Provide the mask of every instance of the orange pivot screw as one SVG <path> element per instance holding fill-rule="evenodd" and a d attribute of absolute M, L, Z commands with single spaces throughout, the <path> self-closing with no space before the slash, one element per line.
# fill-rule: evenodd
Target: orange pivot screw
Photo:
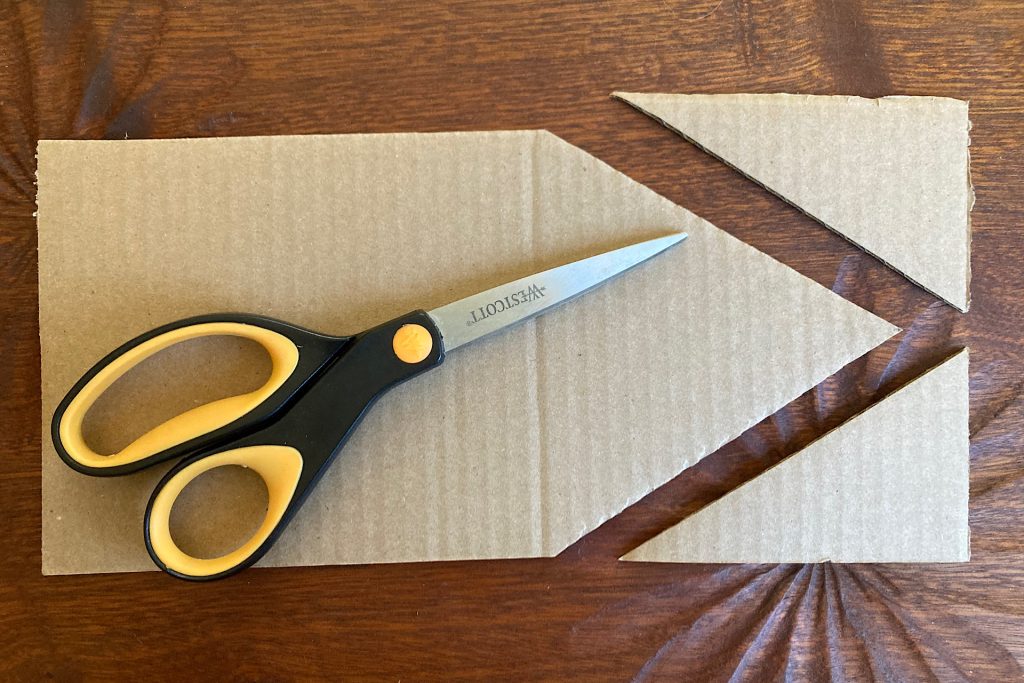
<path fill-rule="evenodd" d="M 433 340 L 429 331 L 421 325 L 415 324 L 405 324 L 398 329 L 393 338 L 393 349 L 396 356 L 405 363 L 414 364 L 423 361 L 429 354 L 433 346 Z"/>

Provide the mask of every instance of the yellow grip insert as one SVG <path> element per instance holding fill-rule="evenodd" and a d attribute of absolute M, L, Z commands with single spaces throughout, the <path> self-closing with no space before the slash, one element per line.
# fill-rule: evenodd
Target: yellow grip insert
<path fill-rule="evenodd" d="M 279 333 L 254 325 L 230 322 L 213 322 L 189 326 L 167 332 L 130 349 L 105 367 L 85 385 L 69 404 L 60 421 L 59 435 L 66 452 L 75 460 L 83 465 L 96 468 L 113 467 L 134 462 L 222 427 L 254 409 L 284 384 L 298 363 L 299 351 L 292 341 Z M 105 455 L 97 453 L 86 444 L 82 432 L 83 419 L 96 400 L 116 381 L 139 363 L 174 344 L 201 337 L 218 335 L 237 336 L 253 340 L 265 348 L 272 361 L 271 375 L 263 386 L 251 392 L 214 401 L 197 407 L 170 419 L 147 432 L 117 453 Z"/>
<path fill-rule="evenodd" d="M 184 468 L 170 479 L 155 496 L 150 512 L 148 532 L 151 550 L 168 569 L 187 576 L 204 577 L 215 575 L 236 567 L 250 557 L 263 543 L 278 525 L 292 498 L 302 470 L 302 458 L 300 452 L 291 446 L 265 445 L 234 449 L 203 458 Z M 268 510 L 265 519 L 254 535 L 239 548 L 221 557 L 206 559 L 193 557 L 180 549 L 170 534 L 170 513 L 176 498 L 193 479 L 215 467 L 237 465 L 253 469 L 264 479 L 268 493 Z"/>

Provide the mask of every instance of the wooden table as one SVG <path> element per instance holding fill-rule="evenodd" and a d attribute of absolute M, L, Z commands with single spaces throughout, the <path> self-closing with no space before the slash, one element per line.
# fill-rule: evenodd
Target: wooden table
<path fill-rule="evenodd" d="M 1024 4 L 998 0 L 914 2 L 696 0 L 692 2 L 399 3 L 278 2 L 4 3 L 0 6 L 0 310 L 2 314 L 0 513 L 0 680 L 190 679 L 193 671 L 218 680 L 367 679 L 666 679 L 866 678 L 1007 680 L 1019 678 L 1024 646 L 1024 436 L 1024 266 L 1024 116 Z M 496 129 L 544 127 L 907 331 L 836 375 L 818 396 L 809 393 L 551 560 L 258 570 L 216 584 L 190 585 L 156 574 L 40 577 L 40 427 L 33 149 L 37 138 L 123 138 Z M 943 305 L 834 234 L 607 94 L 614 89 L 671 92 L 774 92 L 943 95 L 971 100 L 973 179 L 978 197 L 973 216 L 973 307 L 967 316 Z M 757 473 L 966 344 L 972 349 L 972 562 L 964 565 L 653 566 L 617 563 L 616 558 Z"/>

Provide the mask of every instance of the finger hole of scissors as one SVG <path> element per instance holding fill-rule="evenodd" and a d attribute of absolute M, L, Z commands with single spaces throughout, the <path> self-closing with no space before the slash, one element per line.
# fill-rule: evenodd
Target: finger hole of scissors
<path fill-rule="evenodd" d="M 100 395 L 84 415 L 82 433 L 86 444 L 100 455 L 118 453 L 143 434 L 172 418 L 202 404 L 255 391 L 266 383 L 271 374 L 271 359 L 266 349 L 255 340 L 237 336 L 215 335 L 186 340 L 168 347 L 145 359 L 129 370 Z"/>
<path fill-rule="evenodd" d="M 126 350 L 120 350 L 91 371 L 88 380 L 67 397 L 68 403 L 55 419 L 55 441 L 60 443 L 66 458 L 81 466 L 98 469 L 126 466 L 217 430 L 253 411 L 284 384 L 296 369 L 299 357 L 299 348 L 289 337 L 261 326 L 227 321 L 216 321 L 179 327 L 128 346 Z M 144 361 L 187 341 L 221 336 L 237 337 L 257 342 L 272 359 L 269 379 L 258 389 L 197 405 L 166 420 L 143 434 L 119 451 L 106 455 L 99 454 L 86 443 L 82 433 L 85 414 L 112 385 Z M 182 373 L 169 373 L 188 376 L 200 382 L 206 381 L 204 372 Z"/>
<path fill-rule="evenodd" d="M 177 547 L 190 556 L 201 559 L 210 559 L 226 555 L 238 549 L 258 531 L 268 512 L 268 489 L 262 477 L 252 469 L 236 465 L 227 465 L 211 469 L 201 474 L 187 484 L 172 504 L 169 523 L 171 537 Z"/>
<path fill-rule="evenodd" d="M 303 466 L 302 457 L 298 450 L 285 446 L 266 445 L 232 449 L 201 458 L 190 463 L 163 481 L 153 496 L 147 516 L 147 535 L 150 552 L 159 565 L 184 577 L 197 578 L 216 576 L 242 566 L 262 548 L 282 521 L 293 499 Z M 223 555 L 211 558 L 196 557 L 180 549 L 171 533 L 170 515 L 175 502 L 191 482 L 207 471 L 233 465 L 250 468 L 263 479 L 267 493 L 267 511 L 256 531 L 239 547 Z M 201 514 L 201 504 L 195 514 Z"/>

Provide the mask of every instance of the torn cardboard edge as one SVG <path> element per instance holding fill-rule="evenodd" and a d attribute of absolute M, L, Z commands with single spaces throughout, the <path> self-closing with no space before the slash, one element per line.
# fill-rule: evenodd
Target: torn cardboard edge
<path fill-rule="evenodd" d="M 975 198 L 970 172 L 969 135 L 971 124 L 967 116 L 967 102 L 950 98 L 907 96 L 894 96 L 872 99 L 853 96 L 772 94 L 768 95 L 696 95 L 617 92 L 610 95 L 660 123 L 703 151 L 709 154 L 874 257 L 932 295 L 937 296 L 964 313 L 969 309 L 971 272 L 970 257 L 972 235 L 970 214 L 974 206 Z M 811 203 L 795 196 L 788 184 L 766 179 L 762 167 L 771 173 L 784 155 L 770 155 L 760 162 L 761 166 L 737 159 L 735 154 L 723 150 L 720 144 L 685 123 L 680 114 L 673 115 L 652 105 L 655 98 L 672 99 L 679 103 L 688 98 L 717 99 L 723 104 L 730 100 L 776 98 L 789 100 L 797 104 L 810 101 L 841 100 L 855 106 L 890 104 L 901 100 L 930 101 L 963 104 L 964 134 L 965 138 L 963 172 L 966 209 L 963 219 L 963 243 L 955 247 L 963 250 L 962 276 L 957 276 L 958 284 L 930 282 L 933 276 L 908 262 L 919 249 L 911 240 L 896 250 L 877 245 L 877 237 L 861 235 L 861 228 L 852 229 L 844 222 L 823 217 L 822 207 L 834 206 L 835 202 L 825 198 Z M 728 124 L 720 124 L 723 136 L 736 137 L 737 143 L 756 148 L 742 133 L 728 128 Z M 889 227 L 894 230 L 905 230 L 910 226 L 929 222 L 909 219 Z M 866 178 L 880 166 L 885 168 L 887 163 L 871 168 L 860 164 L 861 178 Z M 793 178 L 794 187 L 803 187 L 802 179 Z M 762 141 L 771 137 L 760 130 L 758 139 Z M 735 102 L 733 108 L 743 108 L 744 102 Z M 923 168 L 922 164 L 906 164 L 911 168 Z M 920 234 L 921 239 L 928 239 L 928 235 Z M 830 177 L 834 174 L 819 174 Z M 900 184 L 902 177 L 893 186 Z"/>
<path fill-rule="evenodd" d="M 433 561 L 551 556 L 898 331 L 895 327 L 644 187 L 594 157 L 545 131 L 312 136 L 134 141 L 42 141 L 39 146 L 40 339 L 42 362 L 43 572 L 48 574 L 151 570 L 140 527 L 146 502 L 164 468 L 103 480 L 74 473 L 57 459 L 48 437 L 49 418 L 61 396 L 95 361 L 127 339 L 170 320 L 213 311 L 252 311 L 329 333 L 348 334 L 419 308 L 428 310 L 522 276 L 673 229 L 689 233 L 686 243 L 556 311 L 450 354 L 443 366 L 393 390 L 375 405 L 261 566 Z M 169 391 L 154 402 L 144 383 L 125 386 L 134 421 L 171 407 Z M 224 479 L 215 490 L 223 509 L 203 513 L 217 527 L 237 525 L 239 489 Z M 195 373 L 196 356 L 183 354 L 158 362 L 148 377 L 187 373 L 217 389 L 211 368 Z"/>
<path fill-rule="evenodd" d="M 969 471 L 969 409 L 968 352 L 965 348 L 758 476 L 730 492 L 623 556 L 623 561 L 688 563 L 965 562 L 970 559 L 970 533 L 968 521 Z"/>

